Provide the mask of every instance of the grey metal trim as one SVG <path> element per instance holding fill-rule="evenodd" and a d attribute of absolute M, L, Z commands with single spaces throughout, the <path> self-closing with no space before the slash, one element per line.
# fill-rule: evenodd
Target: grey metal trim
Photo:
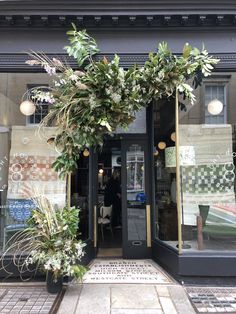
<path fill-rule="evenodd" d="M 0 4 L 0 10 L 5 13 L 6 12 L 14 14 L 19 14 L 24 13 L 31 14 L 37 12 L 44 12 L 44 14 L 57 14 L 59 13 L 68 14 L 68 12 L 74 12 L 78 11 L 85 14 L 103 12 L 107 14 L 111 12 L 117 12 L 120 14 L 124 12 L 133 12 L 131 13 L 144 12 L 149 14 L 157 11 L 162 12 L 165 14 L 175 11 L 180 13 L 180 14 L 188 12 L 197 14 L 206 12 L 219 13 L 224 14 L 224 13 L 232 10 L 236 10 L 236 4 L 234 0 L 207 0 L 209 1 L 201 0 L 162 0 L 158 1 L 154 0 L 118 0 L 114 1 L 108 0 L 66 0 L 68 1 L 60 0 L 43 0 L 39 1 L 35 0 L 2 0 Z"/>
<path fill-rule="evenodd" d="M 30 58 L 27 54 L 20 53 L 18 54 L 10 54 L 0 53 L 0 72 L 45 72 L 40 68 L 35 66 L 31 67 L 24 62 Z M 214 54 L 213 53 L 214 57 L 221 59 L 219 63 L 216 67 L 216 71 L 236 71 L 236 53 L 231 53 L 223 54 Z M 121 66 L 125 67 L 129 67 L 135 64 L 142 66 L 147 59 L 148 55 L 146 54 L 119 54 Z M 46 54 L 50 57 L 59 57 L 63 60 L 66 60 L 71 67 L 77 68 L 77 64 L 75 59 L 70 58 L 65 54 Z M 109 60 L 113 58 L 114 54 L 109 54 L 103 53 L 105 54 L 99 54 L 95 57 L 98 59 L 102 59 L 105 55 Z"/>
<path fill-rule="evenodd" d="M 104 9 L 102 12 L 99 10 L 86 11 L 73 9 L 69 10 L 65 9 L 62 12 L 46 10 L 26 11 L 22 11 L 21 9 L 13 11 L 9 10 L 1 10 L 1 1 L 0 4 L 0 28 L 7 29 L 12 29 L 16 28 L 27 29 L 31 28 L 36 29 L 45 29 L 45 27 L 54 29 L 59 28 L 63 28 L 68 29 L 73 21 L 79 28 L 94 29 L 100 28 L 103 29 L 115 29 L 119 26 L 119 29 L 128 29 L 132 28 L 145 29 L 186 28 L 198 28 L 198 27 L 210 29 L 217 27 L 218 29 L 227 28 L 236 28 L 236 5 L 229 10 L 225 11 L 223 9 L 219 12 L 214 10 L 210 12 L 206 11 L 202 12 L 198 11 L 190 12 L 171 10 L 164 12 L 161 10 L 153 8 L 152 10 L 148 11 L 144 9 L 136 11 L 115 10 L 111 11 Z"/>

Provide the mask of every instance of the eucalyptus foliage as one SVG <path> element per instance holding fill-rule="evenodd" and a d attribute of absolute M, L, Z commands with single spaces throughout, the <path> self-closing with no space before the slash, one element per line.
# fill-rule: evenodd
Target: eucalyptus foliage
<path fill-rule="evenodd" d="M 80 152 L 87 148 L 102 146 L 104 135 L 113 133 L 118 127 L 127 128 L 134 119 L 137 112 L 154 100 L 175 95 L 176 89 L 193 104 L 195 99 L 193 91 L 201 82 L 203 76 L 209 76 L 218 60 L 210 57 L 204 47 L 201 51 L 186 44 L 180 57 L 172 54 L 165 42 L 159 44 L 157 52 L 151 52 L 143 67 L 132 66 L 127 70 L 122 68 L 119 64 L 119 58 L 116 54 L 112 60 L 107 60 L 104 56 L 103 60 L 94 60 L 93 56 L 99 51 L 95 41 L 85 31 L 77 31 L 73 24 L 73 29 L 67 33 L 69 37 L 70 45 L 65 47 L 68 54 L 76 59 L 78 64 L 78 69 L 73 69 L 58 59 L 50 59 L 45 55 L 34 53 L 30 55 L 33 59 L 26 62 L 31 65 L 41 65 L 54 80 L 50 92 L 43 92 L 36 89 L 34 99 L 39 100 L 47 100 L 51 105 L 50 112 L 42 122 L 43 126 L 57 125 L 57 132 L 54 138 L 50 139 L 61 153 L 53 165 L 54 168 L 62 177 L 76 168 Z"/>

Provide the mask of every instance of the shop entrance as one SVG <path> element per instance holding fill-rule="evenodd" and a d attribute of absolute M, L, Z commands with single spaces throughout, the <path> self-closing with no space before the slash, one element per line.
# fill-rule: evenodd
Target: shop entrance
<path fill-rule="evenodd" d="M 128 258 L 147 258 L 150 254 L 151 239 L 150 220 L 150 202 L 148 178 L 150 179 L 148 163 L 147 144 L 147 140 L 134 137 L 131 139 L 123 138 L 108 140 L 104 143 L 102 151 L 97 153 L 97 174 L 96 178 L 97 182 L 96 196 L 97 200 L 96 213 L 96 218 L 94 221 L 94 227 L 95 237 L 97 241 L 97 256 L 102 257 L 110 256 Z"/>

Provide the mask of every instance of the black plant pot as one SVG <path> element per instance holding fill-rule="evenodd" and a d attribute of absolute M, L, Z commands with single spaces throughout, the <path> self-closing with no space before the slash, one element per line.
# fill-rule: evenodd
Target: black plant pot
<path fill-rule="evenodd" d="M 50 293 L 54 294 L 58 293 L 62 290 L 63 282 L 63 278 L 62 276 L 57 278 L 57 280 L 56 281 L 53 275 L 53 272 L 49 272 L 51 271 L 47 272 L 46 281 L 47 291 Z"/>

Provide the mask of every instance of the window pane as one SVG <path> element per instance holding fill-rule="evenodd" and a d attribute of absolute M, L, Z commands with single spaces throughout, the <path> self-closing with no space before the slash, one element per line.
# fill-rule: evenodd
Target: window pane
<path fill-rule="evenodd" d="M 229 118 L 229 122 L 225 124 L 224 111 L 215 116 L 208 112 L 207 104 L 208 96 L 205 97 L 205 123 L 202 123 L 201 116 L 196 114 L 194 124 L 189 118 L 188 109 L 186 113 L 181 113 L 180 124 L 180 149 L 185 157 L 188 151 L 192 151 L 187 156 L 188 163 L 184 163 L 180 155 L 180 162 L 181 184 L 182 192 L 181 196 L 182 210 L 182 223 L 183 243 L 189 245 L 187 251 L 231 251 L 236 250 L 236 213 L 235 190 L 236 185 L 235 176 L 236 154 L 236 114 L 234 102 L 234 88 L 236 80 L 236 75 L 232 73 L 228 86 L 229 99 L 227 103 L 228 109 L 230 113 Z M 216 98 L 223 102 L 225 98 L 225 89 L 223 85 L 207 86 L 205 88 L 205 95 L 211 94 L 212 99 Z M 200 96 L 198 100 L 190 110 L 194 110 L 198 112 L 197 107 L 202 106 Z"/>
<path fill-rule="evenodd" d="M 47 139 L 51 137 L 55 134 L 54 128 L 45 128 L 43 136 L 39 136 L 35 128 L 26 126 L 26 117 L 20 111 L 20 101 L 29 84 L 33 82 L 37 85 L 49 85 L 48 75 L 36 73 L 31 74 L 11 73 L 1 73 L 0 80 L 0 163 L 0 206 L 1 214 L 0 222 L 1 226 L 0 233 L 0 251 L 8 246 L 7 242 L 16 231 L 23 230 L 26 226 L 26 222 L 35 206 L 31 199 L 37 193 L 43 194 L 52 204 L 61 207 L 65 205 L 66 185 L 65 180 L 59 179 L 58 175 L 52 168 L 52 164 L 59 154 L 47 143 Z M 44 106 L 37 108 L 36 114 L 30 117 L 32 123 L 36 123 L 40 122 L 45 111 Z"/>
<path fill-rule="evenodd" d="M 177 215 L 176 192 L 176 177 L 175 154 L 175 144 L 174 140 L 175 122 L 175 107 L 174 100 L 163 99 L 154 105 L 154 141 L 153 145 L 154 149 L 154 167 L 155 189 L 155 222 L 153 228 L 155 237 L 167 243 L 176 249 L 178 235 L 177 228 Z M 165 142 L 166 148 L 161 150 L 158 146 L 158 142 Z"/>
<path fill-rule="evenodd" d="M 225 122 L 226 116 L 226 110 L 225 105 L 226 107 L 225 98 L 225 85 L 221 85 L 205 85 L 205 121 L 203 121 L 207 124 L 220 124 Z M 208 109 L 208 104 L 215 99 L 219 100 L 223 104 L 223 108 L 222 112 L 218 115 L 213 115 L 209 114 Z"/>
<path fill-rule="evenodd" d="M 140 241 L 146 240 L 146 207 L 145 184 L 144 151 L 142 147 L 138 145 L 131 145 L 128 150 L 126 154 L 127 164 L 127 206 L 128 228 L 128 241 L 142 240 Z"/>

